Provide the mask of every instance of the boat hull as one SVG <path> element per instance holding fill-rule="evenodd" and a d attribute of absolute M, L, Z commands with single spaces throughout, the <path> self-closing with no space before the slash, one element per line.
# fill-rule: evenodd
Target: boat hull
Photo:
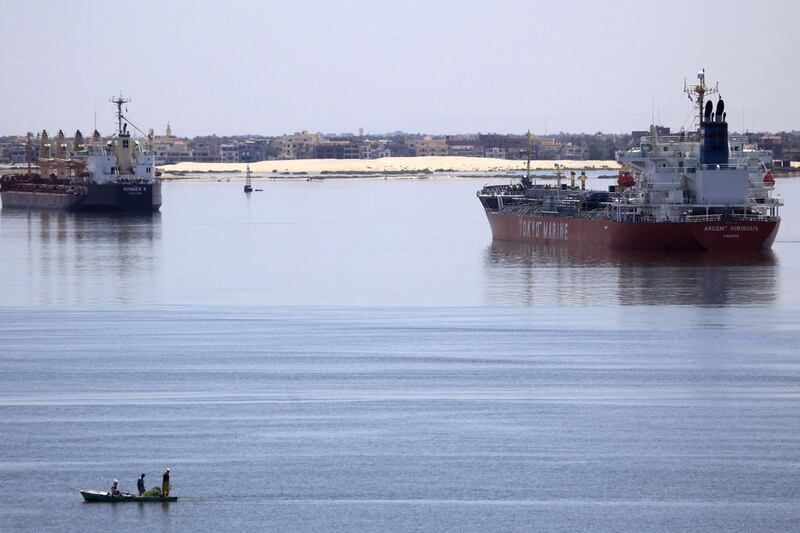
<path fill-rule="evenodd" d="M 3 208 L 54 209 L 75 211 L 120 212 L 140 213 L 159 211 L 162 202 L 160 182 L 145 184 L 89 184 L 83 188 L 84 192 L 70 191 L 64 189 L 55 191 L 40 190 L 36 187 L 31 188 L 19 187 L 4 187 L 0 194 Z"/>
<path fill-rule="evenodd" d="M 122 494 L 117 496 L 113 496 L 109 493 L 89 490 L 80 490 L 81 494 L 86 502 L 91 503 L 114 503 L 137 502 L 155 503 L 162 502 L 172 502 L 177 501 L 178 497 L 174 496 L 167 497 L 155 496 L 139 496 L 131 494 Z"/>
<path fill-rule="evenodd" d="M 780 224 L 779 220 L 762 221 L 736 220 L 727 221 L 657 222 L 618 222 L 607 219 L 588 219 L 552 216 L 511 215 L 486 211 L 494 239 L 564 245 L 570 245 L 627 250 L 704 251 L 744 251 L 767 250 L 771 248 Z"/>

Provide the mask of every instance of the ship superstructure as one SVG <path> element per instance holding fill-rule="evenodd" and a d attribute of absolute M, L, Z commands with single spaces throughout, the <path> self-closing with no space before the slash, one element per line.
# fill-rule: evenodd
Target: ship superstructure
<path fill-rule="evenodd" d="M 152 150 L 153 131 L 146 135 L 140 131 L 146 140 L 144 146 L 132 137 L 129 126 L 137 129 L 123 113 L 123 105 L 131 101 L 120 96 L 111 100 L 117 108 L 118 132 L 104 141 L 96 129 L 90 139 L 85 139 L 79 129 L 76 133 L 70 149 L 62 131 L 52 140 L 45 129 L 39 136 L 38 161 L 33 161 L 33 135 L 27 134 L 27 172 L 20 174 L 11 174 L 0 177 L 0 196 L 4 208 L 46 208 L 85 211 L 149 212 L 158 211 L 161 205 L 161 182 L 156 178 L 155 159 Z"/>
<path fill-rule="evenodd" d="M 698 110 L 696 131 L 661 136 L 654 125 L 635 147 L 617 154 L 617 159 L 623 166 L 616 185 L 608 191 L 589 191 L 573 184 L 535 185 L 527 175 L 518 185 L 485 187 L 478 193 L 496 239 L 567 243 L 629 249 L 672 250 L 754 250 L 771 248 L 780 224 L 779 210 L 783 202 L 773 196 L 774 179 L 767 166 L 771 161 L 771 153 L 750 148 L 744 137 L 729 137 L 724 102 L 720 96 L 715 106 L 707 97 L 719 91 L 706 85 L 704 72 L 699 72 L 697 84 L 684 87 Z"/>

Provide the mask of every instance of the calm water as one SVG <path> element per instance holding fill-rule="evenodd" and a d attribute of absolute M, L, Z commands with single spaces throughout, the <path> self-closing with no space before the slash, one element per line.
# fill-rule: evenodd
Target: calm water
<path fill-rule="evenodd" d="M 481 180 L 372 181 L 264 183 L 264 191 L 245 198 L 239 183 L 166 183 L 162 215 L 126 218 L 2 210 L 0 216 L 0 481 L 7 490 L 0 505 L 0 531 L 146 530 L 219 530 L 708 531 L 796 530 L 800 528 L 800 293 L 800 208 L 800 180 L 781 180 L 777 186 L 789 205 L 773 253 L 737 256 L 577 253 L 560 249 L 493 243 L 475 194 Z M 124 490 L 133 490 L 139 471 L 154 486 L 164 466 L 173 469 L 173 490 L 182 500 L 173 505 L 86 505 L 74 487 L 106 488 L 115 476 Z"/>

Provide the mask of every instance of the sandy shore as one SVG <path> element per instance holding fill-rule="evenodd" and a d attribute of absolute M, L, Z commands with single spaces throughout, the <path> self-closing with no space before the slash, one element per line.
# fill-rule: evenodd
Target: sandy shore
<path fill-rule="evenodd" d="M 468 157 L 393 157 L 371 160 L 348 160 L 326 159 L 286 160 L 263 161 L 249 164 L 253 173 L 307 174 L 368 173 L 403 173 L 448 172 L 460 173 L 518 171 L 526 168 L 526 161 Z M 168 174 L 245 172 L 247 163 L 202 163 L 186 162 L 160 167 L 162 171 Z M 568 170 L 617 170 L 620 166 L 614 161 L 548 161 L 540 160 L 531 162 L 532 170 L 553 170 L 556 163 Z"/>

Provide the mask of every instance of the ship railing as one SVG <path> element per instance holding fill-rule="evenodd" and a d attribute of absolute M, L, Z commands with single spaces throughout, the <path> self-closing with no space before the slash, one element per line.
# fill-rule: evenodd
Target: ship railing
<path fill-rule="evenodd" d="M 643 215 L 636 213 L 617 213 L 611 218 L 615 221 L 620 222 L 647 223 L 651 223 L 657 221 L 655 217 L 648 215 Z"/>
<path fill-rule="evenodd" d="M 725 164 L 707 164 L 697 165 L 697 168 L 701 170 L 709 170 L 732 169 L 755 169 L 755 166 L 750 164 L 747 160 L 742 160 L 731 163 Z"/>
<path fill-rule="evenodd" d="M 685 215 L 679 218 L 679 220 L 690 222 L 716 222 L 724 220 L 749 221 L 762 221 L 773 218 L 774 216 L 767 214 L 762 214 L 762 215 L 750 213 L 746 214 L 734 214 L 731 213 L 727 214 L 692 215 Z"/>
<path fill-rule="evenodd" d="M 680 217 L 680 220 L 691 222 L 710 222 L 721 221 L 723 214 L 710 214 L 708 215 L 684 215 Z"/>

